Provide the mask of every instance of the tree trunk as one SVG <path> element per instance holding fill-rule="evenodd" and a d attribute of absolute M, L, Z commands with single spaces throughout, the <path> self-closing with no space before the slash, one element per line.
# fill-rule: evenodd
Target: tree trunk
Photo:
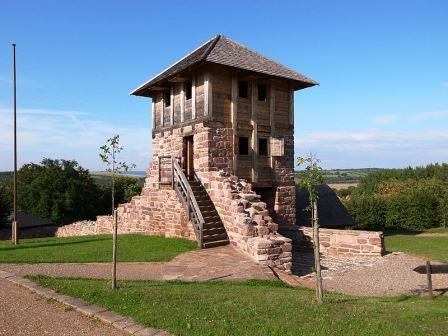
<path fill-rule="evenodd" d="M 319 231 L 318 217 L 317 210 L 317 202 L 313 200 L 312 205 L 312 220 L 313 230 L 314 252 L 314 257 L 316 276 L 316 295 L 318 303 L 321 304 L 323 301 L 322 274 L 321 276 L 320 252 Z"/>
<path fill-rule="evenodd" d="M 115 145 L 113 145 L 112 148 L 112 192 L 111 190 L 112 194 L 112 215 L 114 214 L 115 206 L 114 202 L 115 186 Z"/>

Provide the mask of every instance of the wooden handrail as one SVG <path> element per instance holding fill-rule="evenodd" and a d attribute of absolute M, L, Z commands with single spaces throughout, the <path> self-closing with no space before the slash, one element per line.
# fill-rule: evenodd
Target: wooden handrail
<path fill-rule="evenodd" d="M 197 222 L 193 224 L 200 248 L 203 244 L 203 237 L 202 232 L 205 221 L 201 212 L 199 206 L 192 190 L 189 182 L 181 168 L 176 158 L 174 156 L 171 158 L 172 174 L 172 183 L 173 187 L 176 191 L 186 207 L 189 219 L 193 219 L 191 217 L 192 214 L 195 218 Z"/>

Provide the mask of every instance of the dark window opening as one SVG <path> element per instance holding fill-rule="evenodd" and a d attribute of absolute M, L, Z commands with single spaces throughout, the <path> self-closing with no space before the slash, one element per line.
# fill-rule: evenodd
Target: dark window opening
<path fill-rule="evenodd" d="M 264 138 L 259 138 L 258 141 L 258 154 L 261 156 L 268 156 L 268 139 Z"/>
<path fill-rule="evenodd" d="M 258 101 L 265 101 L 265 103 L 268 99 L 268 90 L 267 85 L 259 84 L 258 87 Z"/>
<path fill-rule="evenodd" d="M 170 92 L 171 91 L 168 90 L 164 91 L 163 100 L 164 98 L 165 107 L 169 107 L 171 104 L 171 99 Z"/>
<path fill-rule="evenodd" d="M 248 98 L 248 82 L 246 81 L 239 81 L 238 84 L 238 96 L 241 98 Z"/>
<path fill-rule="evenodd" d="M 242 155 L 248 155 L 249 153 L 249 139 L 248 137 L 244 137 L 240 136 L 239 139 L 239 154 Z"/>
<path fill-rule="evenodd" d="M 192 98 L 192 81 L 189 81 L 185 83 L 185 99 L 188 100 Z"/>

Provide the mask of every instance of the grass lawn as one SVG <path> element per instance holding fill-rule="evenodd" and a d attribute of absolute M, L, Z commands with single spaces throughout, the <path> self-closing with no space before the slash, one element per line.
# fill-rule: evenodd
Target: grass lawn
<path fill-rule="evenodd" d="M 424 257 L 430 260 L 444 262 L 448 263 L 448 236 L 426 236 L 398 235 L 393 235 L 389 236 L 385 236 L 385 246 L 387 251 L 398 251 L 405 252 L 409 254 Z"/>
<path fill-rule="evenodd" d="M 178 335 L 345 335 L 446 335 L 448 328 L 448 297 L 437 297 L 432 301 L 424 297 L 364 298 L 351 297 L 333 293 L 326 293 L 326 302 L 321 307 L 315 304 L 314 291 L 301 288 L 292 288 L 280 282 L 254 280 L 243 282 L 224 281 L 206 282 L 119 281 L 119 290 L 114 291 L 110 290 L 110 282 L 103 280 L 55 278 L 40 276 L 28 277 L 46 287 L 52 288 L 61 293 L 86 300 L 132 318 L 142 324 L 166 330 Z"/>
<path fill-rule="evenodd" d="M 49 238 L 23 239 L 19 241 L 19 245 L 15 246 L 8 241 L 0 241 L 0 263 L 15 263 L 74 262 L 78 263 L 87 262 L 110 262 L 112 255 L 112 235 L 101 235 L 99 236 L 63 237 L 59 238 L 53 237 Z M 137 235 L 118 235 L 118 261 L 125 262 L 145 262 L 168 261 L 177 255 L 181 253 L 193 250 L 197 248 L 196 242 L 191 241 L 184 239 Z"/>

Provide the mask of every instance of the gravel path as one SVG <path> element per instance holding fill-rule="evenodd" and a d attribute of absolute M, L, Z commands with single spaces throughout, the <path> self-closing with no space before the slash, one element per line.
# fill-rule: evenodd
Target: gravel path
<path fill-rule="evenodd" d="M 427 283 L 426 274 L 419 274 L 413 271 L 414 268 L 421 265 L 425 265 L 426 260 L 421 258 L 399 252 L 388 254 L 382 257 L 331 258 L 326 258 L 322 259 L 323 272 L 322 271 L 324 289 L 344 293 L 349 295 L 364 296 L 395 296 L 405 294 L 423 294 L 427 292 Z M 312 261 L 303 264 L 297 265 L 296 275 L 288 276 L 281 276 L 285 281 L 294 286 L 303 286 L 311 288 L 315 288 L 315 278 L 314 274 L 302 275 L 312 266 Z M 432 276 L 434 295 L 448 295 L 448 274 L 433 274 Z M 302 255 L 303 259 L 307 257 Z"/>
<path fill-rule="evenodd" d="M 404 253 L 391 253 L 383 257 L 369 267 L 364 267 L 351 271 L 329 273 L 324 281 L 325 288 L 329 290 L 343 292 L 350 295 L 371 296 L 392 296 L 404 294 L 421 294 L 427 291 L 427 283 L 426 274 L 420 274 L 412 270 L 419 265 L 425 265 L 426 260 L 418 257 L 408 255 Z M 432 274 L 433 287 L 435 294 L 440 294 L 447 295 L 448 287 L 448 274 Z"/>
<path fill-rule="evenodd" d="M 117 263 L 117 279 L 139 280 L 143 279 L 158 280 L 170 280 L 201 281 L 222 279 L 227 280 L 235 280 L 258 279 L 275 280 L 276 278 L 269 268 L 256 264 L 252 259 L 230 246 L 223 246 L 210 249 L 197 250 L 179 255 L 169 262 L 149 263 Z M 90 263 L 82 264 L 60 263 L 42 263 L 40 264 L 0 264 L 0 269 L 9 272 L 19 275 L 38 274 L 59 277 L 77 277 L 110 279 L 111 275 L 111 264 Z"/>
<path fill-rule="evenodd" d="M 0 279 L 0 335 L 31 336 L 53 335 L 62 336 L 82 336 L 86 335 L 105 336 L 122 336 L 127 335 L 111 326 L 84 316 L 57 303 L 50 303 L 45 299 L 25 289 L 15 285 L 4 279 Z"/>

